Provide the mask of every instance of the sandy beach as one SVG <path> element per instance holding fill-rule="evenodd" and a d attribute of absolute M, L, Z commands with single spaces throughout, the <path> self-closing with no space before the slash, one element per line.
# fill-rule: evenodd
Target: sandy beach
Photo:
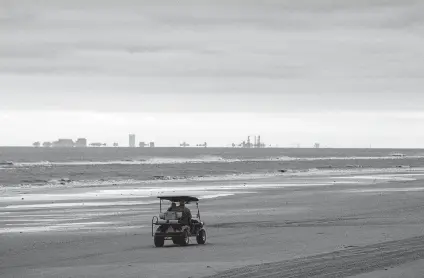
<path fill-rule="evenodd" d="M 277 176 L 251 180 L 233 180 L 193 182 L 177 182 L 147 186 L 131 185 L 78 188 L 6 190 L 0 203 L 1 242 L 0 253 L 0 277 L 216 277 L 349 277 L 422 277 L 424 273 L 424 204 L 423 169 L 392 169 L 388 171 L 359 172 L 355 174 L 323 172 L 312 175 Z M 151 217 L 157 214 L 159 205 L 154 195 L 181 192 L 204 197 L 200 203 L 202 220 L 206 222 L 208 237 L 206 245 L 197 245 L 194 240 L 188 247 L 178 247 L 167 241 L 164 248 L 154 248 L 150 228 Z"/>

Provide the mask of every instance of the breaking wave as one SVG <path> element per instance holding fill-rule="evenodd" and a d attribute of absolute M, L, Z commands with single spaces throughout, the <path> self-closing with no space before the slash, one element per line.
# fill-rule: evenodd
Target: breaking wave
<path fill-rule="evenodd" d="M 174 164 L 189 164 L 212 163 L 231 163 L 268 162 L 313 161 L 352 160 L 393 160 L 416 159 L 422 159 L 424 156 L 368 156 L 370 157 L 362 156 L 340 157 L 292 157 L 286 156 L 258 158 L 224 158 L 220 156 L 204 156 L 200 157 L 191 158 L 179 157 L 160 157 L 135 160 L 100 161 L 79 161 L 57 162 L 44 161 L 34 162 L 0 162 L 0 169 L 31 167 L 57 167 L 66 166 L 70 167 L 75 166 L 90 166 L 113 165 L 151 165 Z"/>
<path fill-rule="evenodd" d="M 383 173 L 402 173 L 406 172 L 410 174 L 419 173 L 424 171 L 424 167 L 405 168 L 401 167 L 383 168 L 359 168 L 333 168 L 325 169 L 315 168 L 294 170 L 288 169 L 278 170 L 274 172 L 248 173 L 242 173 L 222 175 L 180 176 L 153 176 L 147 180 L 127 179 L 104 179 L 82 180 L 72 180 L 68 178 L 45 180 L 28 180 L 24 183 L 19 185 L 19 187 L 31 187 L 35 186 L 40 187 L 67 187 L 71 188 L 82 187 L 96 187 L 109 186 L 132 185 L 160 185 L 166 183 L 197 182 L 232 181 L 248 181 L 285 176 L 315 176 L 338 175 L 366 174 Z M 0 184 L 0 188 L 6 186 Z"/>
<path fill-rule="evenodd" d="M 219 162 L 225 163 L 225 162 L 229 163 L 238 161 L 242 161 L 238 159 L 225 159 L 221 157 L 217 156 L 204 156 L 195 158 L 174 157 L 176 158 L 168 157 L 164 157 L 152 158 L 136 160 L 123 160 L 101 161 L 78 161 L 56 162 L 47 161 L 31 162 L 8 162 L 0 163 L 0 168 L 8 168 L 31 167 L 44 167 L 67 166 L 89 166 L 112 165 L 148 165 L 171 164 L 179 164 L 202 163 L 221 163 Z"/>
<path fill-rule="evenodd" d="M 141 184 L 170 183 L 174 182 L 207 181 L 213 181 L 250 180 L 266 178 L 270 178 L 278 176 L 289 173 L 294 173 L 294 171 L 287 171 L 283 172 L 257 173 L 245 173 L 224 175 L 208 176 L 154 176 L 150 179 L 146 180 L 126 179 L 109 179 L 87 180 L 73 180 L 65 178 L 46 181 L 42 183 L 38 182 L 38 185 L 42 186 L 55 187 L 89 187 L 96 186 L 119 185 Z M 31 184 L 27 184 L 27 186 L 31 186 Z"/>

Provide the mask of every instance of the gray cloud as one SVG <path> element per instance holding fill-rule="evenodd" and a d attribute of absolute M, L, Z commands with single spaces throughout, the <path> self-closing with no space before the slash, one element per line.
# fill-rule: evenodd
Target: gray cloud
<path fill-rule="evenodd" d="M 0 0 L 0 93 L 2 97 L 1 108 L 16 109 L 43 108 L 117 110 L 153 110 L 202 110 L 277 111 L 283 109 L 330 109 L 334 107 L 341 109 L 423 109 L 419 102 L 410 103 L 403 95 L 420 99 L 420 91 L 424 84 L 424 2 L 417 0 L 397 1 L 370 0 L 351 1 L 309 0 L 290 1 L 286 0 L 180 1 L 135 1 L 83 0 L 65 1 Z M 29 104 L 23 104 L 19 99 L 28 94 L 39 97 Z M 83 102 L 74 99 L 75 95 L 85 96 Z M 233 96 L 216 98 L 216 94 L 227 94 Z M 134 98 L 147 104 L 133 104 Z M 294 107 L 297 103 L 307 108 Z M 165 93 L 169 99 L 158 96 Z M 250 94 L 264 97 L 253 98 Z"/>

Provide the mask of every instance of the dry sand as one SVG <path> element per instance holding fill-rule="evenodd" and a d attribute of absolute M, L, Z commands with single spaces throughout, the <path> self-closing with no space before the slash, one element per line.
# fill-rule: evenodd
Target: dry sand
<path fill-rule="evenodd" d="M 385 176 L 342 178 L 333 177 L 291 178 L 296 186 L 276 187 L 271 186 L 287 183 L 287 178 L 275 178 L 259 181 L 268 187 L 257 189 L 258 180 L 246 183 L 246 193 L 206 200 L 201 203 L 202 216 L 207 225 L 208 239 L 206 245 L 191 244 L 187 247 L 177 247 L 168 242 L 164 248 L 154 248 L 150 230 L 150 219 L 156 212 L 157 204 L 104 206 L 84 206 L 71 209 L 60 207 L 18 207 L 23 203 L 13 199 L 1 202 L 0 224 L 4 226 L 0 237 L 0 277 L 206 277 L 345 277 L 349 276 L 366 277 L 424 277 L 424 194 L 423 175 L 408 176 L 417 180 L 411 180 Z M 30 220 L 47 222 L 53 217 L 60 218 L 68 224 L 59 229 L 37 230 Z M 73 226 L 76 215 L 86 215 L 87 226 Z M 84 201 L 88 199 L 76 194 L 76 200 L 65 200 L 74 203 Z M 82 191 L 67 189 L 64 195 L 77 192 L 88 195 Z M 335 180 L 335 184 L 325 185 L 322 180 Z M 219 184 L 238 185 L 236 181 L 226 181 Z M 146 199 L 133 197 L 131 201 L 140 202 Z M 4 229 L 7 224 L 12 224 L 15 229 Z M 117 198 L 101 202 L 123 201 Z"/>

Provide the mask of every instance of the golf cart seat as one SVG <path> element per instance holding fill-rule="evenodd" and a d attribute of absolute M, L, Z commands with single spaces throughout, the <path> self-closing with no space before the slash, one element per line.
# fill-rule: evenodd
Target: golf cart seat
<path fill-rule="evenodd" d="M 160 219 L 167 220 L 177 220 L 181 219 L 182 215 L 182 212 L 170 211 L 165 212 L 160 214 Z"/>
<path fill-rule="evenodd" d="M 170 224 L 180 224 L 180 221 L 178 220 L 159 220 L 155 223 L 159 225 Z"/>

